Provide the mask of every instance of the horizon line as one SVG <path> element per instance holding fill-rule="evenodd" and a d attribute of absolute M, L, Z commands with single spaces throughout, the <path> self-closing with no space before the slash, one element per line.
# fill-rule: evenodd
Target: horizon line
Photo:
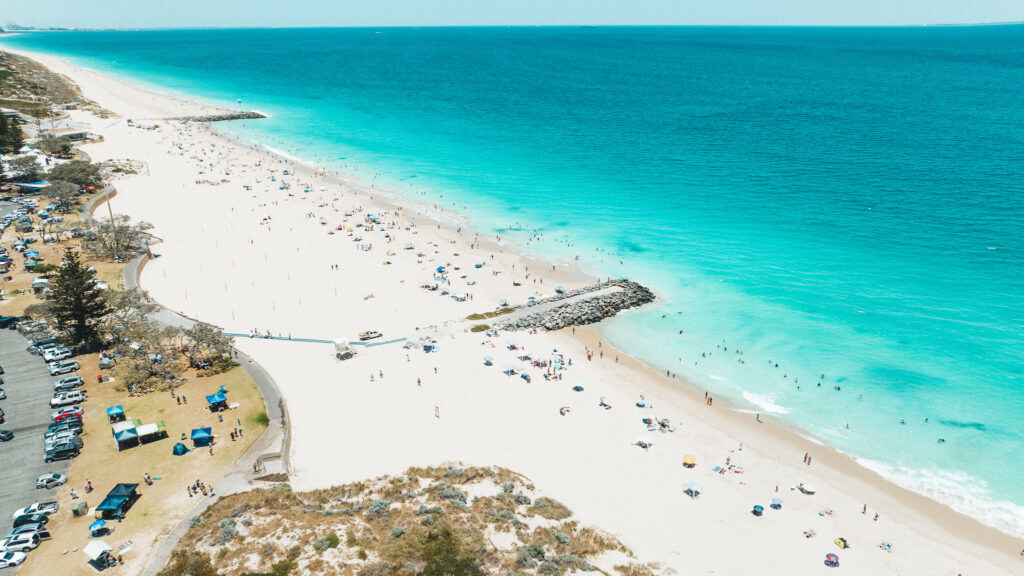
<path fill-rule="evenodd" d="M 120 32 L 143 31 L 204 30 L 318 30 L 341 29 L 376 29 L 380 28 L 399 29 L 450 28 L 903 28 L 1023 26 L 1024 20 L 1020 21 L 1008 21 L 964 23 L 888 24 L 584 24 L 436 24 L 418 25 L 390 24 L 378 25 L 351 25 L 323 26 L 319 25 L 297 26 L 266 26 L 262 25 L 246 26 L 116 27 L 107 28 L 62 26 L 36 27 L 25 26 L 21 29 L 8 30 L 7 26 L 23 26 L 15 23 L 10 23 L 0 26 L 0 33 L 39 32 Z"/>

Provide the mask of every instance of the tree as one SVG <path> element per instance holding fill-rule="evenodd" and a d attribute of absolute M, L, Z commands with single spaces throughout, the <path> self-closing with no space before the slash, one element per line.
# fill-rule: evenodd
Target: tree
<path fill-rule="evenodd" d="M 51 135 L 47 135 L 38 139 L 36 143 L 37 147 L 52 156 L 66 156 L 70 154 L 72 149 L 71 141 L 66 137 L 59 137 Z"/>
<path fill-rule="evenodd" d="M 51 288 L 50 300 L 52 312 L 57 324 L 57 328 L 63 335 L 64 342 L 73 347 L 79 346 L 89 350 L 99 343 L 99 324 L 110 309 L 102 291 L 95 285 L 95 274 L 85 267 L 74 250 L 66 249 L 64 255 L 64 261 L 50 282 Z"/>
<path fill-rule="evenodd" d="M 133 224 L 127 215 L 115 215 L 112 219 L 108 218 L 99 220 L 93 235 L 85 246 L 104 257 L 117 258 L 124 257 L 139 251 L 144 247 L 148 246 L 149 232 L 152 228 L 151 224 L 144 222 Z"/>
<path fill-rule="evenodd" d="M 158 576 L 218 576 L 218 572 L 214 568 L 208 556 L 204 553 L 187 550 L 178 549 L 172 555 L 166 566 L 159 572 Z"/>
<path fill-rule="evenodd" d="M 468 554 L 464 554 L 460 542 L 447 527 L 437 531 L 430 532 L 425 539 L 422 550 L 422 558 L 426 563 L 421 572 L 424 576 L 478 576 L 484 574 L 477 559 Z"/>
<path fill-rule="evenodd" d="M 148 323 L 147 317 L 160 307 L 150 300 L 145 292 L 137 289 L 123 291 L 108 290 L 105 294 L 110 311 L 104 322 L 104 330 L 111 335 L 119 333 L 124 334 L 119 340 L 126 341 L 139 328 L 140 324 Z"/>
<path fill-rule="evenodd" d="M 233 338 L 224 335 L 220 329 L 210 324 L 201 321 L 195 323 L 194 327 L 183 330 L 180 350 L 188 359 L 191 365 L 195 365 L 200 361 L 210 361 L 225 357 L 230 357 L 233 345 Z"/>
<path fill-rule="evenodd" d="M 9 169 L 13 176 L 13 181 L 24 182 L 33 182 L 39 180 L 40 172 L 40 166 L 34 156 L 23 156 L 15 158 L 9 162 Z"/>
<path fill-rule="evenodd" d="M 19 123 L 16 119 L 9 119 L 0 113 L 0 154 L 5 155 L 12 155 L 17 153 L 24 145 L 23 136 L 20 128 Z"/>
<path fill-rule="evenodd" d="M 83 160 L 72 160 L 65 163 L 57 164 L 51 168 L 48 178 L 52 181 L 62 181 L 69 182 L 79 187 L 90 186 L 99 186 L 102 182 L 102 176 L 99 166 Z"/>
<path fill-rule="evenodd" d="M 57 181 L 52 181 L 49 190 L 53 195 L 56 202 L 60 204 L 72 204 L 75 200 L 78 194 L 79 186 L 67 181 L 59 180 Z"/>

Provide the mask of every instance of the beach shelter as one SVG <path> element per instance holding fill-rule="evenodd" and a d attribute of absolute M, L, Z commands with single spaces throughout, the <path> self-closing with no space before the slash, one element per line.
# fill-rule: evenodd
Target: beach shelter
<path fill-rule="evenodd" d="M 208 427 L 195 429 L 191 430 L 191 439 L 195 448 L 208 446 L 212 440 L 212 429 Z"/>
<path fill-rule="evenodd" d="M 755 516 L 762 516 L 764 510 L 763 506 L 757 505 L 756 504 L 753 508 L 752 513 Z"/>
<path fill-rule="evenodd" d="M 563 287 L 561 286 L 557 286 L 555 290 L 557 294 L 563 294 L 565 291 Z"/>
<path fill-rule="evenodd" d="M 777 510 L 781 510 L 783 502 L 781 499 L 777 498 L 773 498 L 770 502 L 770 507 L 773 509 Z"/>
<path fill-rule="evenodd" d="M 489 356 L 485 356 L 483 360 L 484 360 L 484 365 L 489 366 L 493 365 L 493 357 Z"/>
<path fill-rule="evenodd" d="M 833 553 L 826 554 L 825 565 L 831 567 L 835 567 L 839 566 L 839 557 Z"/>
<path fill-rule="evenodd" d="M 102 519 L 117 518 L 123 518 L 126 513 L 138 498 L 138 483 L 119 483 L 111 490 L 100 504 L 94 509 L 101 514 Z"/>
<path fill-rule="evenodd" d="M 219 392 L 205 397 L 209 405 L 208 407 L 211 412 L 219 412 L 228 408 L 226 396 L 222 393 Z"/>
<path fill-rule="evenodd" d="M 145 443 L 162 439 L 168 437 L 165 425 L 163 421 L 159 421 L 155 423 L 146 424 L 136 427 L 136 432 L 138 435 L 141 443 Z"/>
<path fill-rule="evenodd" d="M 121 421 L 112 425 L 112 432 L 117 450 L 120 451 L 124 448 L 136 446 L 140 444 L 139 436 L 134 422 Z"/>
<path fill-rule="evenodd" d="M 690 499 L 695 499 L 702 491 L 702 486 L 695 481 L 691 480 L 684 483 L 684 492 L 692 498 Z"/>
<path fill-rule="evenodd" d="M 119 406 L 113 406 L 108 408 L 106 412 L 109 420 L 112 423 L 120 422 L 125 419 L 124 410 L 123 406 L 117 405 Z"/>
<path fill-rule="evenodd" d="M 805 483 L 800 483 L 799 486 L 800 491 L 805 494 L 812 495 L 816 493 L 816 488 L 813 484 Z"/>
<path fill-rule="evenodd" d="M 683 463 L 684 467 L 691 468 L 695 467 L 696 463 L 696 459 L 694 455 L 690 454 L 686 454 L 683 459 Z"/>
<path fill-rule="evenodd" d="M 88 529 L 91 537 L 100 537 L 106 532 L 105 528 L 107 523 L 106 520 L 101 519 L 96 521 L 89 525 Z"/>
<path fill-rule="evenodd" d="M 653 444 L 651 437 L 647 435 L 637 435 L 635 444 L 642 448 L 647 449 Z"/>
<path fill-rule="evenodd" d="M 516 366 L 512 364 L 505 364 L 502 368 L 502 372 L 510 376 L 514 375 L 516 371 Z"/>
<path fill-rule="evenodd" d="M 88 558 L 88 564 L 96 570 L 101 572 L 110 567 L 116 565 L 116 560 L 112 555 L 113 548 L 101 540 L 91 542 L 84 547 L 82 551 Z"/>
<path fill-rule="evenodd" d="M 180 456 L 188 453 L 189 452 L 185 444 L 179 442 L 175 444 L 172 450 L 172 454 L 176 456 Z"/>
<path fill-rule="evenodd" d="M 518 344 L 517 341 L 513 340 L 508 340 L 506 343 L 506 347 L 510 350 L 514 350 L 518 348 Z"/>

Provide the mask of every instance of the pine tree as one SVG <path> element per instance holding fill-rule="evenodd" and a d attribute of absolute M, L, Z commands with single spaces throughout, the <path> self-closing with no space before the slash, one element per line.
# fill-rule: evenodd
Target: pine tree
<path fill-rule="evenodd" d="M 106 298 L 101 290 L 95 285 L 95 275 L 82 264 L 77 253 L 68 248 L 65 252 L 64 260 L 51 283 L 51 309 L 56 320 L 58 330 L 63 333 L 65 343 L 70 346 L 91 349 L 99 343 L 99 323 L 109 310 Z"/>
<path fill-rule="evenodd" d="M 0 115 L 0 154 L 10 155 L 16 154 L 24 145 L 23 136 L 17 120 L 7 118 L 6 116 Z"/>

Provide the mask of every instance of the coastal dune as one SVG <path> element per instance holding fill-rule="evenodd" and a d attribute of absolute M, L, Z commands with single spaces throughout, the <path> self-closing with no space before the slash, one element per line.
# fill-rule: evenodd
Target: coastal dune
<path fill-rule="evenodd" d="M 104 141 L 84 147 L 93 159 L 132 158 L 146 163 L 146 173 L 117 179 L 113 211 L 153 223 L 159 242 L 140 282 L 161 305 L 242 335 L 235 345 L 258 362 L 274 377 L 287 403 L 291 430 L 291 484 L 298 490 L 315 489 L 444 462 L 502 466 L 520 472 L 575 511 L 578 520 L 613 532 L 644 559 L 685 574 L 801 574 L 824 570 L 825 553 L 837 553 L 848 574 L 1009 574 L 1024 570 L 1012 538 L 916 494 L 896 488 L 843 455 L 803 439 L 765 418 L 737 411 L 720 401 L 708 407 L 696 389 L 665 378 L 603 342 L 599 334 L 588 329 L 491 334 L 470 331 L 469 314 L 494 310 L 503 299 L 514 304 L 553 294 L 558 283 L 571 290 L 595 281 L 567 269 L 527 261 L 496 241 L 438 225 L 428 218 L 429 206 L 385 204 L 377 192 L 274 156 L 260 148 L 216 133 L 208 126 L 159 119 L 218 112 L 214 107 L 162 95 L 47 56 L 29 55 L 80 84 L 84 94 L 122 118 L 102 121 L 74 111 L 77 120 L 89 121 Z M 356 346 L 355 358 L 335 359 L 333 339 L 355 340 L 363 329 L 383 332 L 377 346 Z M 545 380 L 545 370 L 518 359 L 523 347 L 536 360 L 564 359 L 562 379 Z M 445 285 L 467 295 L 465 302 L 421 287 L 435 280 L 437 266 L 446 267 Z M 675 432 L 647 431 L 643 418 L 667 418 Z M 694 499 L 683 492 L 686 481 L 699 482 L 704 491 Z M 148 119 L 160 128 L 129 127 L 125 119 Z M 425 353 L 420 340 L 427 336 L 436 342 L 435 350 Z M 817 486 L 813 496 L 796 490 L 801 482 Z M 501 373 L 509 363 L 531 378 Z M 685 454 L 696 456 L 696 468 L 681 466 Z M 653 441 L 647 450 L 635 445 L 641 435 Z M 771 498 L 783 499 L 782 510 L 769 509 Z M 843 537 L 851 546 L 840 550 L 832 540 Z M 750 514 L 756 504 L 766 508 L 763 517 Z"/>

